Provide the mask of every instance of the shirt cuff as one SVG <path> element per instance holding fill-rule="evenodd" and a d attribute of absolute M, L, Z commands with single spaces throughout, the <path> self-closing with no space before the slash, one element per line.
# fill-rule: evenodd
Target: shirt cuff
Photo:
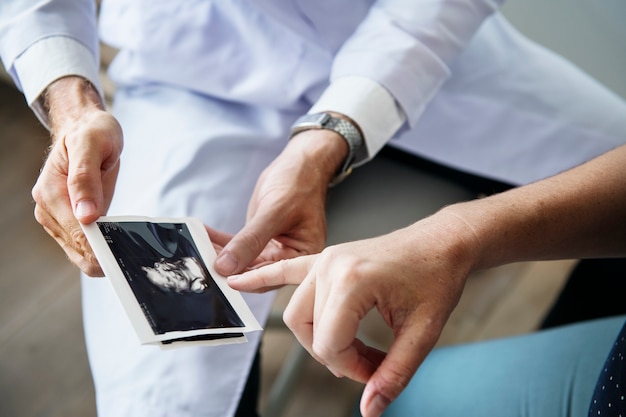
<path fill-rule="evenodd" d="M 28 103 L 44 126 L 49 127 L 47 115 L 39 98 L 49 84 L 60 78 L 67 76 L 79 76 L 89 80 L 103 98 L 99 77 L 99 71 L 98 57 L 93 55 L 91 51 L 81 43 L 68 37 L 62 36 L 55 36 L 42 39 L 33 44 L 15 60 L 14 66 L 21 88 Z"/>
<path fill-rule="evenodd" d="M 382 85 L 368 78 L 356 76 L 346 76 L 335 79 L 329 86 L 309 111 L 309 114 L 328 111 L 340 113 L 352 119 L 359 127 L 363 135 L 364 145 L 355 155 L 355 166 L 361 165 L 374 157 L 400 127 L 404 124 L 406 117 L 394 98 Z"/>

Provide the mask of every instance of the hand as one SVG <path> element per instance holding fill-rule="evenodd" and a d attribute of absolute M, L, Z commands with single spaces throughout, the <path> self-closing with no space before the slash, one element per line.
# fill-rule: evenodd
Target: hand
<path fill-rule="evenodd" d="M 231 239 L 224 236 L 213 236 L 215 243 L 224 247 L 217 259 L 215 266 L 218 273 L 228 275 L 242 271 L 252 263 L 267 263 L 296 256 L 319 252 L 325 246 L 326 232 L 325 203 L 328 184 L 347 154 L 347 144 L 337 133 L 325 130 L 309 130 L 301 133 L 291 139 L 284 150 L 264 171 L 258 180 L 249 205 L 247 222 L 244 228 Z"/>
<path fill-rule="evenodd" d="M 35 218 L 63 249 L 70 260 L 89 276 L 102 276 L 102 271 L 83 233 L 79 223 L 88 224 L 107 212 L 113 195 L 123 143 L 122 132 L 118 122 L 102 108 L 97 95 L 85 81 L 76 77 L 68 77 L 55 82 L 49 89 L 49 102 L 53 141 L 47 158 L 32 192 L 35 203 Z"/>
<path fill-rule="evenodd" d="M 259 291 L 285 284 L 300 284 L 284 313 L 284 321 L 305 348 L 320 362 L 325 365 L 337 376 L 344 376 L 367 384 L 361 400 L 361 411 L 365 417 L 379 416 L 391 401 L 399 395 L 437 341 L 443 327 L 460 298 L 465 282 L 473 264 L 467 248 L 467 240 L 459 237 L 472 235 L 471 230 L 456 218 L 437 220 L 433 216 L 412 226 L 381 237 L 329 247 L 320 254 L 282 261 L 250 271 L 238 276 L 229 276 L 228 283 L 232 288 L 243 291 Z M 366 346 L 356 336 L 360 320 L 375 307 L 394 332 L 394 340 L 387 354 Z"/>

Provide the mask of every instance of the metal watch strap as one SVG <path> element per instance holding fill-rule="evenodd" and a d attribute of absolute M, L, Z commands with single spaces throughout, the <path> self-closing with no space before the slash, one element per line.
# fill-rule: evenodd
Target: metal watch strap
<path fill-rule="evenodd" d="M 345 140 L 348 145 L 349 150 L 348 155 L 341 168 L 328 185 L 333 186 L 344 180 L 351 172 L 356 153 L 360 149 L 363 144 L 363 140 L 357 127 L 349 121 L 341 118 L 334 117 L 327 113 L 317 113 L 315 114 L 308 114 L 298 118 L 291 128 L 291 133 L 290 138 L 303 131 L 311 129 L 324 129 L 333 131 L 339 134 Z"/>

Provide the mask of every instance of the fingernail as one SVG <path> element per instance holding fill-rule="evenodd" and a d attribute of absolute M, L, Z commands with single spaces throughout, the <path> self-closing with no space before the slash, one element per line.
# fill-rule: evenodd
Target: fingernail
<path fill-rule="evenodd" d="M 241 274 L 237 274 L 239 275 L 231 275 L 227 276 L 227 279 L 229 282 L 236 281 L 241 277 Z"/>
<path fill-rule="evenodd" d="M 379 394 L 375 395 L 367 406 L 367 417 L 380 417 L 384 411 L 390 403 L 388 399 Z"/>
<path fill-rule="evenodd" d="M 222 253 L 217 259 L 215 263 L 215 267 L 217 271 L 223 275 L 227 276 L 235 273 L 238 267 L 238 261 L 228 253 Z"/>
<path fill-rule="evenodd" d="M 75 209 L 75 216 L 78 217 L 85 217 L 93 215 L 96 211 L 96 207 L 94 202 L 89 200 L 84 200 L 79 202 L 78 202 Z"/>

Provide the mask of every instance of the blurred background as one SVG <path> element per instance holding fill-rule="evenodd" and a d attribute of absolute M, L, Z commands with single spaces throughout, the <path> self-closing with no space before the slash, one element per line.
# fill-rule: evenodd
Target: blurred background
<path fill-rule="evenodd" d="M 78 272 L 66 259 L 62 251 L 34 220 L 30 191 L 42 163 L 49 136 L 29 110 L 20 94 L 3 73 L 0 77 L 0 192 L 2 196 L 0 222 L 3 232 L 0 239 L 0 417 L 52 417 L 95 416 L 94 393 L 83 340 Z M 533 39 L 565 56 L 619 95 L 626 99 L 626 4 L 623 0 L 511 0 L 504 7 L 504 12 L 519 29 Z M 472 276 L 460 304 L 442 335 L 440 344 L 449 344 L 521 333 L 534 330 L 561 288 L 573 261 L 516 264 Z M 274 404 L 276 381 L 283 381 L 286 359 L 294 358 L 295 378 L 282 385 L 287 398 L 273 411 L 286 417 L 345 416 L 353 406 L 361 388 L 359 384 L 336 378 L 307 356 L 299 354 L 292 335 L 280 326 L 280 312 L 289 298 L 291 288 L 280 290 L 275 304 L 276 318 L 265 333 L 262 348 L 262 378 L 261 409 Z M 427 174 L 417 172 L 417 180 L 429 184 L 434 198 L 421 214 L 426 215 L 452 200 L 466 198 L 463 191 Z M 371 315 L 362 329 L 364 337 L 384 347 L 389 341 L 389 335 L 377 316 Z M 330 216 L 331 244 L 347 237 L 333 227 L 341 219 Z M 105 50 L 102 58 L 109 59 L 111 51 Z M 362 177 L 372 174 L 364 168 Z"/>

